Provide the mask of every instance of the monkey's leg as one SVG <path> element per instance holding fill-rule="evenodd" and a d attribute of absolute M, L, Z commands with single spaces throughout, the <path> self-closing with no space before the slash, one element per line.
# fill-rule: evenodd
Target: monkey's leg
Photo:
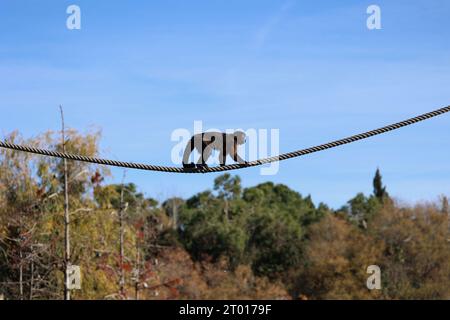
<path fill-rule="evenodd" d="M 220 166 L 225 166 L 226 164 L 226 152 L 222 151 L 221 151 L 219 155 L 219 158 Z"/>
<path fill-rule="evenodd" d="M 236 156 L 235 161 L 239 163 L 240 164 L 242 164 L 247 165 L 248 163 L 247 161 L 243 159 L 238 155 L 236 153 Z"/>
<path fill-rule="evenodd" d="M 248 162 L 240 157 L 237 150 L 237 147 L 234 147 L 233 150 L 233 160 L 238 163 L 241 164 L 243 164 L 247 165 L 248 163 Z"/>
<path fill-rule="evenodd" d="M 195 149 L 194 136 L 187 145 L 185 149 L 184 155 L 183 158 L 183 167 L 186 168 L 195 168 L 195 164 L 193 162 L 189 163 L 189 159 L 192 152 Z"/>
<path fill-rule="evenodd" d="M 199 159 L 197 163 L 197 167 L 200 168 L 207 168 L 208 166 L 206 163 L 211 155 L 213 150 L 213 147 L 211 143 L 203 143 L 202 153 L 201 154 Z"/>
<path fill-rule="evenodd" d="M 219 157 L 220 166 L 225 166 L 226 164 L 226 160 L 228 153 L 228 142 L 226 138 L 226 135 L 223 135 L 222 138 L 221 145 L 220 143 L 221 148 L 220 152 Z"/>

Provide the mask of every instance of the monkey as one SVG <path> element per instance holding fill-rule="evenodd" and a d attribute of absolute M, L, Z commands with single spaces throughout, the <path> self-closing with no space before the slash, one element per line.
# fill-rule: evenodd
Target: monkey
<path fill-rule="evenodd" d="M 244 132 L 240 131 L 237 131 L 231 134 L 228 134 L 220 132 L 206 132 L 194 135 L 188 143 L 185 149 L 183 160 L 183 167 L 186 168 L 207 168 L 208 166 L 206 163 L 214 150 L 219 151 L 219 161 L 221 166 L 226 166 L 226 158 L 229 154 L 233 160 L 243 165 L 247 165 L 249 163 L 238 155 L 238 146 L 246 143 L 246 136 Z M 189 157 L 195 149 L 200 153 L 200 156 L 197 165 L 193 163 L 189 163 Z"/>

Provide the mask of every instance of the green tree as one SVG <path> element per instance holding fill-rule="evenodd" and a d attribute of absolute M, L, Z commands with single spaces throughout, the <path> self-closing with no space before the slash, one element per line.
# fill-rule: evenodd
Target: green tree
<path fill-rule="evenodd" d="M 374 179 L 373 180 L 373 189 L 374 189 L 373 193 L 376 198 L 380 201 L 382 201 L 388 197 L 389 197 L 388 192 L 387 194 L 386 188 L 387 187 L 383 186 L 382 177 L 379 169 L 377 168 Z"/>
<path fill-rule="evenodd" d="M 241 195 L 242 190 L 241 185 L 241 180 L 239 176 L 232 177 L 230 174 L 227 173 L 221 176 L 220 176 L 214 180 L 214 189 L 218 194 L 217 198 L 223 201 L 223 208 L 226 219 L 229 220 L 230 218 L 229 212 L 230 202 L 231 201 L 238 199 Z"/>
<path fill-rule="evenodd" d="M 298 263 L 301 259 L 303 242 L 303 230 L 301 225 L 293 216 L 277 212 L 266 211 L 262 211 L 249 217 L 247 224 L 247 229 L 250 236 L 247 245 L 247 251 L 250 261 L 248 261 L 251 265 L 256 274 L 276 278 L 282 273 Z"/>
<path fill-rule="evenodd" d="M 387 191 L 386 190 L 386 186 L 383 185 L 382 178 L 381 174 L 378 168 L 373 179 L 373 194 L 367 197 L 362 193 L 358 193 L 355 197 L 348 201 L 347 206 L 342 207 L 338 212 L 345 212 L 353 222 L 364 228 L 367 228 L 367 224 L 369 224 L 374 217 L 385 204 L 392 202 Z"/>

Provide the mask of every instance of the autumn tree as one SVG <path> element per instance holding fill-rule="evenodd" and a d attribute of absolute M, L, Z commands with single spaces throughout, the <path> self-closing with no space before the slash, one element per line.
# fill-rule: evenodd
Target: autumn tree
<path fill-rule="evenodd" d="M 303 261 L 297 267 L 292 269 L 288 278 L 290 282 L 289 287 L 292 295 L 296 298 L 303 296 L 309 299 L 367 299 L 380 297 L 377 291 L 370 292 L 366 286 L 367 275 L 366 271 L 368 266 L 379 262 L 383 247 L 359 229 L 344 219 L 329 214 L 319 222 L 311 226 L 307 234 L 307 241 Z"/>
<path fill-rule="evenodd" d="M 448 216 L 442 213 L 439 206 L 429 204 L 410 207 L 401 207 L 392 203 L 385 206 L 375 218 L 369 228 L 370 234 L 380 242 L 384 242 L 384 249 L 383 254 L 377 262 L 380 266 L 383 273 L 383 293 L 385 298 L 390 299 L 447 299 L 450 295 L 450 288 L 448 280 L 450 276 L 450 247 L 448 225 Z"/>

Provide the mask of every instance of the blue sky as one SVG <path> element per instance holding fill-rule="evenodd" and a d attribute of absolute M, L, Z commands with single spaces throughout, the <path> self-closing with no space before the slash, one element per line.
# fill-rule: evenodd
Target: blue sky
<path fill-rule="evenodd" d="M 280 128 L 280 148 L 282 152 L 299 149 L 381 126 L 450 104 L 450 29 L 448 25 L 450 2 L 445 0 L 387 1 L 233 0 L 97 1 L 1 0 L 0 7 L 0 124 L 2 135 L 18 128 L 27 138 L 59 127 L 58 104 L 64 104 L 68 126 L 84 131 L 94 125 L 103 130 L 102 155 L 109 158 L 169 165 L 172 146 L 171 133 L 176 128 L 192 128 L 194 120 L 202 120 L 206 128 Z M 371 180 L 377 167 L 381 169 L 390 194 L 404 201 L 434 200 L 441 194 L 450 194 L 450 119 L 448 115 L 403 130 L 337 149 L 282 163 L 277 176 L 261 176 L 258 168 L 238 171 L 246 187 L 269 180 L 286 184 L 305 195 L 311 194 L 315 202 L 323 201 L 338 208 L 358 192 L 371 193 Z M 216 175 L 194 176 L 128 171 L 127 179 L 137 183 L 148 196 L 162 199 L 173 195 L 186 197 L 210 187 Z M 366 29 L 366 8 L 372 4 L 378 4 L 382 11 L 382 31 Z M 82 15 L 82 29 L 70 31 L 66 27 L 66 8 L 72 4 L 80 5 Z M 113 169 L 117 181 L 121 178 L 121 170 Z"/>

